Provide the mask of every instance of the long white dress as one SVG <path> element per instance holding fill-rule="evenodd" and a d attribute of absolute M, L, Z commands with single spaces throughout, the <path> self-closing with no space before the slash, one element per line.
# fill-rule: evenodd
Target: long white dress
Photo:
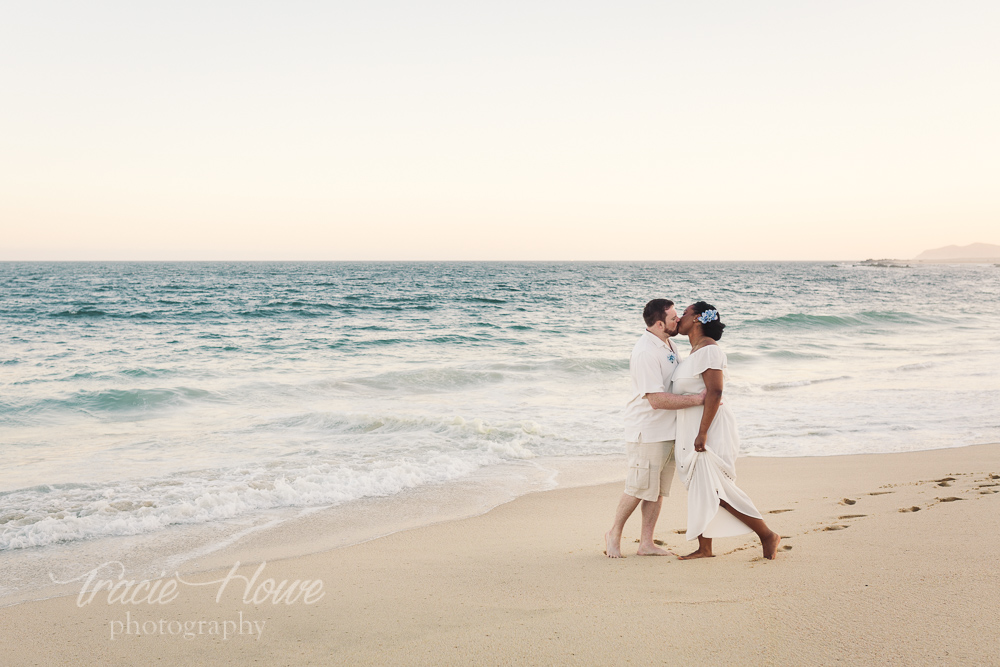
<path fill-rule="evenodd" d="M 677 411 L 675 454 L 678 473 L 688 491 L 688 521 L 686 538 L 693 541 L 700 535 L 710 538 L 736 536 L 751 532 L 750 528 L 726 510 L 720 507 L 720 498 L 741 513 L 751 517 L 763 518 L 750 499 L 736 484 L 735 463 L 739 448 L 739 439 L 736 421 L 729 407 L 723 401 L 708 431 L 705 452 L 695 452 L 693 443 L 699 431 L 704 408 L 699 406 Z M 682 361 L 673 373 L 671 393 L 696 394 L 706 389 L 701 374 L 708 369 L 722 370 L 724 381 L 728 379 L 726 355 L 718 345 L 708 345 L 699 349 Z"/>

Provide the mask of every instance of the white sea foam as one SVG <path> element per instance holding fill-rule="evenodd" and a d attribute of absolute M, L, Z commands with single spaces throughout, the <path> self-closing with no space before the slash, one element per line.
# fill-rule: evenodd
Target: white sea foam
<path fill-rule="evenodd" d="M 764 391 L 773 391 L 785 389 L 808 386 L 828 382 L 832 382 L 840 380 L 849 380 L 851 376 L 844 375 L 840 376 L 809 379 L 770 383 L 761 385 L 760 388 Z"/>
<path fill-rule="evenodd" d="M 297 470 L 259 468 L 252 470 L 204 471 L 201 475 L 112 485 L 77 486 L 70 488 L 53 487 L 42 493 L 29 489 L 3 495 L 4 505 L 22 508 L 1 516 L 0 549 L 18 549 L 111 535 L 134 535 L 156 531 L 171 525 L 201 523 L 232 518 L 256 511 L 284 507 L 331 506 L 363 498 L 393 495 L 406 489 L 458 479 L 483 466 L 499 463 L 504 458 L 529 458 L 531 453 L 513 443 L 468 457 L 441 454 L 428 456 L 424 461 L 402 460 L 377 461 L 367 469 L 320 464 Z"/>

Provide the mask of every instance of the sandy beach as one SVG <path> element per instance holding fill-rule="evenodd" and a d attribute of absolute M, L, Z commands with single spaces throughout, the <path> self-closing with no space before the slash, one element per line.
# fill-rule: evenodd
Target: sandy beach
<path fill-rule="evenodd" d="M 749 458 L 739 461 L 740 483 L 784 540 L 776 562 L 762 560 L 756 537 L 717 540 L 716 558 L 684 563 L 671 557 L 635 557 L 638 515 L 626 526 L 625 560 L 606 559 L 601 542 L 620 493 L 620 484 L 554 490 L 525 496 L 478 516 L 401 532 L 350 547 L 267 563 L 252 585 L 233 576 L 219 593 L 228 570 L 199 573 L 184 581 L 215 582 L 201 587 L 175 582 L 174 598 L 152 605 L 145 589 L 124 605 L 101 590 L 87 603 L 76 595 L 0 608 L 4 665 L 149 664 L 388 665 L 685 664 L 784 665 L 837 664 L 1000 664 L 996 583 L 1000 533 L 1000 444 L 912 453 L 804 458 Z M 685 506 L 683 486 L 676 484 L 660 518 L 656 537 L 680 554 L 694 547 L 683 539 Z M 275 603 L 266 579 L 323 581 L 296 586 L 296 601 Z M 250 580 L 259 566 L 250 563 L 237 572 Z"/>

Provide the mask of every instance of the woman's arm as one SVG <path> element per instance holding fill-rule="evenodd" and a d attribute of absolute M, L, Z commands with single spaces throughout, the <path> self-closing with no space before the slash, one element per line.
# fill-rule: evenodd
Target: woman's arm
<path fill-rule="evenodd" d="M 706 369 L 702 374 L 702 378 L 706 387 L 706 394 L 702 419 L 699 432 L 694 442 L 694 449 L 698 452 L 704 452 L 708 431 L 720 406 L 723 392 L 723 371 L 719 369 Z"/>

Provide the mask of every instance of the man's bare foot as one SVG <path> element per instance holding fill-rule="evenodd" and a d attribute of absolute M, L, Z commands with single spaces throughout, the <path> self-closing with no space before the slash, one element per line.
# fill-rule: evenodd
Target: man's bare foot
<path fill-rule="evenodd" d="M 710 551 L 706 551 L 699 548 L 698 550 L 687 555 L 678 557 L 679 560 L 685 560 L 703 558 L 710 558 L 715 556 Z"/>
<path fill-rule="evenodd" d="M 620 541 L 621 537 L 619 534 L 616 539 L 612 536 L 612 532 L 608 531 L 605 536 L 606 544 L 606 550 L 604 553 L 611 558 L 624 558 L 620 550 Z"/>
<path fill-rule="evenodd" d="M 641 544 L 637 551 L 637 556 L 657 556 L 676 555 L 671 552 L 654 545 L 648 546 L 643 546 Z"/>
<path fill-rule="evenodd" d="M 776 558 L 779 542 L 780 544 L 781 539 L 780 535 L 772 531 L 770 537 L 761 540 L 763 549 L 764 557 L 772 560 Z"/>

